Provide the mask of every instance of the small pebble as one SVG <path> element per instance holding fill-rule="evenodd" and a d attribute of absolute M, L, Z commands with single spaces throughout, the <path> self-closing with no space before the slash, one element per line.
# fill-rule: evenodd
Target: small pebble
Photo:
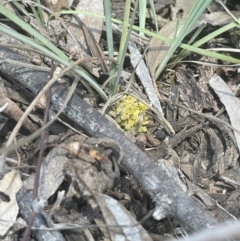
<path fill-rule="evenodd" d="M 160 140 L 161 141 L 162 141 L 166 138 L 166 134 L 163 129 L 158 129 L 156 133 L 156 138 Z"/>

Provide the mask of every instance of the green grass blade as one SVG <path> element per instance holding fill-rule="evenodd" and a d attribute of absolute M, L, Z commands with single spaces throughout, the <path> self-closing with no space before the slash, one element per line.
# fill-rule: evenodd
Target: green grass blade
<path fill-rule="evenodd" d="M 233 28 L 236 27 L 240 28 L 240 25 L 238 24 L 234 21 L 235 22 L 232 22 L 220 28 L 206 36 L 199 40 L 193 44 L 194 47 L 198 47 L 209 41 L 214 38 L 227 31 L 228 31 Z"/>
<path fill-rule="evenodd" d="M 10 28 L 7 27 L 2 24 L 0 24 L 0 32 L 1 32 L 27 44 L 35 49 L 40 51 L 41 52 L 45 55 L 62 64 L 66 66 L 68 66 L 71 64 L 68 62 L 69 61 L 62 58 L 62 57 L 57 55 L 48 49 L 41 45 L 37 43 L 31 39 L 18 33 Z M 77 74 L 81 76 L 101 95 L 104 100 L 107 100 L 107 97 L 105 93 L 95 81 L 95 80 L 90 77 L 84 70 L 79 67 L 75 67 L 74 70 Z"/>
<path fill-rule="evenodd" d="M 206 24 L 202 24 L 194 33 L 190 40 L 189 40 L 187 44 L 189 45 L 192 44 L 192 43 L 202 31 L 204 29 L 205 25 Z M 180 52 L 175 60 L 177 61 L 175 62 L 179 62 L 182 59 L 186 57 L 186 56 L 191 52 L 184 49 L 182 49 L 181 52 Z"/>
<path fill-rule="evenodd" d="M 171 41 L 170 48 L 171 48 L 174 43 L 174 41 L 176 38 L 179 27 L 179 20 L 177 20 L 177 21 L 174 33 L 173 38 Z"/>
<path fill-rule="evenodd" d="M 240 60 L 236 58 L 222 54 L 221 54 L 206 50 L 193 46 L 186 44 L 181 43 L 179 46 L 180 48 L 185 49 L 191 52 L 197 53 L 198 54 L 215 58 L 221 60 L 226 61 L 232 63 L 239 64 L 240 62 Z M 138 30 L 139 32 L 139 30 L 143 31 L 146 35 L 153 37 L 154 37 L 168 43 L 171 43 L 171 39 L 170 39 L 166 37 L 155 33 L 148 30 L 142 29 L 141 29 L 137 26 L 133 26 L 133 29 Z"/>
<path fill-rule="evenodd" d="M 192 27 L 203 12 L 211 2 L 211 0 L 199 0 L 197 1 L 196 1 L 191 12 L 190 13 L 182 29 L 176 38 L 177 39 L 173 39 L 173 43 L 170 47 L 169 50 L 165 56 L 165 57 L 158 67 L 157 68 L 155 76 L 157 79 L 165 67 L 167 63 L 172 56 L 174 52 L 179 46 L 184 38 L 189 32 L 191 28 Z"/>
<path fill-rule="evenodd" d="M 39 23 L 41 23 L 41 22 L 40 18 L 34 6 L 30 6 L 32 11 L 34 15 L 34 16 Z"/>
<path fill-rule="evenodd" d="M 38 6 L 37 10 L 40 20 L 40 21 L 44 26 L 46 24 L 43 16 L 43 12 L 41 7 L 39 7 Z M 40 6 L 41 6 L 41 1 L 40 0 L 36 0 L 36 1 L 39 5 Z"/>
<path fill-rule="evenodd" d="M 123 29 L 121 37 L 119 50 L 118 59 L 118 73 L 120 72 L 121 72 L 123 64 L 125 58 L 126 46 L 127 37 L 129 21 L 130 11 L 131 0 L 127 0 L 125 4 L 124 18 L 123 25 Z M 119 79 L 119 73 L 117 76 L 117 77 L 112 79 L 110 87 L 110 92 L 111 94 L 115 94 L 117 91 Z"/>
<path fill-rule="evenodd" d="M 122 32 L 120 43 L 118 59 L 118 62 L 122 61 L 121 60 L 124 56 L 123 57 L 123 52 L 125 44 L 127 37 L 129 21 L 130 12 L 130 8 L 131 0 L 126 0 L 124 15 L 123 27 Z"/>
<path fill-rule="evenodd" d="M 199 27 L 194 33 L 191 38 L 188 42 L 188 45 L 192 44 L 193 42 L 199 35 L 206 26 L 207 25 L 203 24 L 200 26 Z"/>
<path fill-rule="evenodd" d="M 240 64 L 240 60 L 229 56 L 205 50 L 198 48 L 198 46 L 200 46 L 209 40 L 206 39 L 207 36 L 200 41 L 202 42 L 196 42 L 193 46 L 186 44 L 181 43 L 179 46 L 180 48 L 188 50 L 188 51 L 207 56 L 215 58 L 221 60 L 236 64 Z M 171 43 L 171 39 L 151 31 L 144 29 L 140 28 L 139 26 L 133 25 L 132 28 L 137 31 L 142 32 L 148 36 L 153 37 L 154 37 L 168 43 Z M 103 19 L 106 18 L 102 15 L 91 13 L 84 11 L 65 10 L 63 11 L 58 12 L 58 14 L 83 14 L 91 16 L 95 16 Z M 235 27 L 238 27 L 239 25 L 233 22 L 221 28 L 222 29 L 221 33 L 222 33 L 231 29 Z M 112 22 L 122 25 L 124 23 L 120 20 L 112 18 Z M 210 34 L 214 37 L 218 36 L 217 31 L 214 32 Z M 212 34 L 216 33 L 215 34 L 215 35 Z"/>
<path fill-rule="evenodd" d="M 135 3 L 134 10 L 132 16 L 132 17 L 128 31 L 126 38 L 121 38 L 121 43 L 123 46 L 122 52 L 119 54 L 121 54 L 121 58 L 120 58 L 118 63 L 119 63 L 118 71 L 115 83 L 113 83 L 113 91 L 111 92 L 113 95 L 117 93 L 119 81 L 120 81 L 121 72 L 123 67 L 125 57 L 131 33 L 133 24 L 135 19 L 136 13 L 138 6 L 138 0 Z"/>
<path fill-rule="evenodd" d="M 145 28 L 146 18 L 146 7 L 147 3 L 146 0 L 139 0 L 139 25 L 141 28 Z M 141 33 L 140 31 L 140 35 L 143 35 L 142 31 Z"/>
<path fill-rule="evenodd" d="M 158 33 L 159 32 L 157 19 L 156 14 L 155 8 L 153 0 L 151 0 L 149 1 L 151 6 L 151 11 L 152 9 L 154 19 L 156 31 Z"/>
<path fill-rule="evenodd" d="M 206 36 L 199 40 L 195 42 L 192 46 L 193 47 L 199 47 L 209 41 L 213 39 L 223 33 L 230 30 L 231 29 L 235 27 L 240 27 L 240 25 L 235 22 L 231 22 L 233 23 L 230 23 L 220 28 Z M 180 57 L 184 58 L 190 53 L 189 51 L 185 51 L 184 55 Z M 225 59 L 220 59 L 224 61 L 230 62 L 229 60 Z M 225 56 L 228 57 L 230 56 Z M 234 63 L 236 63 L 235 61 Z"/>
<path fill-rule="evenodd" d="M 108 54 L 109 58 L 113 59 L 114 57 L 113 37 L 112 29 L 111 12 L 111 4 L 110 0 L 104 0 L 104 12 L 105 16 L 106 32 L 107 38 Z M 110 74 L 112 77 L 115 73 L 115 68 L 116 70 L 114 63 L 111 61 L 109 65 L 110 73 Z"/>
<path fill-rule="evenodd" d="M 31 18 L 31 16 L 28 12 L 28 10 L 27 12 L 24 5 L 17 2 L 15 2 L 13 1 L 12 3 L 17 9 L 28 17 Z"/>
<path fill-rule="evenodd" d="M 60 50 L 53 44 L 38 32 L 28 24 L 18 17 L 5 8 L 4 6 L 0 5 L 0 13 L 9 19 L 20 27 L 31 35 L 37 39 L 56 54 L 60 57 L 67 61 L 68 57 Z"/>

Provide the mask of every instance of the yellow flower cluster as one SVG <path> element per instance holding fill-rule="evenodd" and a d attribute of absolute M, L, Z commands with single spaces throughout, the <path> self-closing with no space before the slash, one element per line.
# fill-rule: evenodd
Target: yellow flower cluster
<path fill-rule="evenodd" d="M 139 120 L 140 118 L 140 114 L 148 109 L 148 107 L 140 102 L 138 100 L 131 96 L 124 96 L 109 113 L 122 128 L 127 131 L 135 131 L 136 126 L 138 122 L 138 120 L 140 124 L 138 131 L 139 132 L 146 132 L 147 130 L 146 124 L 148 124 L 148 116 L 147 114 L 143 114 L 141 119 L 140 122 Z"/>

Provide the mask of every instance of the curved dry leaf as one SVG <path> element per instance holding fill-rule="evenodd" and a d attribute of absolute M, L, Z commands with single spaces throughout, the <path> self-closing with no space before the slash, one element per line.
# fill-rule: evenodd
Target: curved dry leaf
<path fill-rule="evenodd" d="M 41 166 L 40 178 L 39 183 L 39 194 L 38 192 L 39 197 L 44 198 L 42 199 L 47 199 L 53 194 L 54 194 L 59 187 L 62 182 L 64 178 L 63 172 L 64 166 L 67 162 L 69 160 L 65 155 L 69 152 L 64 148 L 60 146 L 59 146 L 52 149 L 44 160 Z M 35 174 L 31 176 L 24 182 L 25 189 L 26 188 L 32 190 L 34 186 Z"/>
<path fill-rule="evenodd" d="M 102 34 L 103 23 L 103 19 L 98 18 L 92 16 L 82 15 L 78 14 L 80 15 L 77 15 L 90 31 L 91 31 L 95 38 L 96 42 L 99 42 L 101 34 Z M 69 30 L 73 35 L 78 42 L 80 46 L 81 50 L 81 55 L 84 56 L 90 56 L 91 54 L 88 48 L 82 28 L 79 24 L 77 20 L 73 18 L 69 26 Z M 76 9 L 78 11 L 90 12 L 93 13 L 103 15 L 104 13 L 103 5 L 103 1 L 101 0 L 81 0 L 78 5 Z M 75 46 L 75 43 L 69 35 L 67 36 L 68 42 L 69 45 Z"/>
<path fill-rule="evenodd" d="M 73 1 L 71 0 L 45 0 L 43 1 L 45 6 L 51 9 L 52 11 L 57 12 L 64 8 L 68 8 L 71 7 Z"/>
<path fill-rule="evenodd" d="M 146 231 L 141 225 L 137 225 L 138 223 L 129 212 L 125 208 L 125 207 L 114 199 L 108 196 L 103 194 L 99 194 L 95 193 L 94 195 L 97 200 L 99 206 L 104 217 L 104 219 L 106 223 L 106 225 L 109 225 L 108 230 L 109 235 L 110 233 L 111 240 L 122 240 L 137 241 L 135 240 L 142 241 L 151 241 L 152 239 L 151 238 Z"/>
<path fill-rule="evenodd" d="M 203 22 L 213 25 L 211 26 L 220 26 L 225 25 L 229 23 L 234 21 L 232 17 L 226 12 L 224 11 L 219 11 L 221 12 L 216 12 L 209 14 L 204 14 L 199 18 L 198 22 L 204 23 Z M 231 11 L 231 12 L 236 18 L 240 18 L 240 12 L 238 11 Z"/>
<path fill-rule="evenodd" d="M 177 0 L 174 6 L 172 4 L 171 8 L 172 16 L 172 20 L 176 20 L 180 18 L 186 19 L 191 11 L 196 0 L 188 1 L 190 0 Z"/>
<path fill-rule="evenodd" d="M 16 194 L 22 186 L 22 182 L 18 171 L 12 171 L 8 173 L 4 175 L 4 177 L 0 182 L 0 233 L 0 237 L 5 235 L 5 234 L 8 230 L 14 223 L 18 214 L 18 205 L 16 199 Z"/>
<path fill-rule="evenodd" d="M 221 77 L 216 74 L 214 74 L 212 78 L 209 80 L 209 84 L 218 96 L 225 107 L 231 122 L 231 125 L 238 130 L 240 130 L 240 119 L 239 115 L 240 109 L 240 105 L 239 101 L 228 86 Z M 240 153 L 240 136 L 235 130 L 234 133 L 238 147 Z"/>
<path fill-rule="evenodd" d="M 103 23 L 103 19 L 96 17 L 84 15 L 78 15 L 80 18 L 93 34 L 97 42 L 99 42 L 101 34 L 102 34 Z M 84 11 L 102 15 L 104 14 L 103 3 L 103 1 L 101 0 L 81 0 L 78 5 L 76 9 L 78 11 Z"/>
<path fill-rule="evenodd" d="M 162 61 L 168 50 L 170 45 L 170 43 L 167 43 L 161 40 L 156 38 L 152 38 L 149 44 L 149 47 L 147 57 L 148 64 L 152 78 L 156 77 L 155 76 L 155 71 L 157 67 Z M 172 21 L 163 26 L 159 32 L 160 35 L 167 37 L 171 39 L 173 38 L 176 27 L 177 21 Z M 185 22 L 185 19 L 179 21 L 178 33 L 180 32 Z"/>

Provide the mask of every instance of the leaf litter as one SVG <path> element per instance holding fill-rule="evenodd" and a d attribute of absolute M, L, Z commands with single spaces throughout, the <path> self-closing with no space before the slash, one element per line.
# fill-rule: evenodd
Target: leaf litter
<path fill-rule="evenodd" d="M 100 106 L 98 95 L 92 96 L 84 84 L 80 82 L 75 94 L 86 100 L 91 100 L 92 106 L 85 106 L 74 97 L 63 112 L 61 119 L 79 132 L 90 136 L 84 137 L 69 130 L 67 126 L 56 122 L 50 127 L 44 144 L 37 141 L 27 142 L 22 147 L 8 155 L 8 159 L 17 159 L 18 166 L 14 166 L 12 162 L 7 161 L 0 185 L 0 209 L 8 215 L 8 225 L 0 224 L 0 236 L 4 238 L 13 237 L 17 240 L 23 236 L 26 226 L 15 230 L 13 224 L 17 224 L 16 219 L 18 214 L 27 221 L 33 212 L 39 213 L 32 224 L 28 224 L 36 240 L 165 240 L 167 235 L 182 235 L 190 230 L 195 231 L 214 225 L 218 222 L 236 220 L 239 216 L 238 202 L 239 196 L 239 148 L 238 133 L 224 123 L 229 123 L 238 130 L 237 114 L 238 100 L 236 96 L 239 74 L 236 68 L 218 68 L 211 66 L 202 66 L 192 63 L 178 63 L 169 76 L 167 70 L 162 74 L 162 80 L 156 80 L 156 87 L 153 87 L 150 75 L 146 76 L 145 66 L 135 63 L 139 61 L 144 65 L 144 58 L 134 45 L 129 52 L 131 61 L 138 77 L 130 87 L 130 91 L 135 90 L 142 92 L 139 96 L 146 94 L 150 103 L 162 113 L 173 130 L 172 134 L 166 131 L 165 124 L 154 117 L 149 121 L 147 133 L 124 133 L 130 137 L 131 141 L 117 128 L 117 132 L 106 119 L 92 109 Z M 75 18 L 71 18 L 67 33 L 61 23 L 65 19 L 61 17 L 61 21 L 51 26 L 55 32 L 48 33 L 49 39 L 69 54 L 70 58 L 76 58 L 96 55 L 94 44 L 86 43 L 84 35 L 76 25 Z M 29 82 L 28 89 L 32 94 L 27 97 L 19 91 L 19 97 L 7 94 L 3 82 L 1 82 L 1 107 L 8 103 L 3 110 L 8 131 L 12 128 L 9 123 L 12 119 L 17 122 L 23 113 L 22 109 L 40 89 Z M 167 50 L 169 45 L 153 38 L 149 41 L 147 61 L 151 75 L 155 78 L 155 70 L 165 52 L 151 49 L 156 46 Z M 52 115 L 60 106 L 71 81 L 65 77 L 65 82 L 52 87 L 51 111 Z M 106 48 L 103 31 L 103 21 L 97 20 L 97 24 L 89 25 L 92 18 L 83 21 L 95 39 L 96 43 L 101 42 L 95 49 Z M 40 122 L 31 123 L 42 118 L 42 111 L 34 110 L 32 118 L 26 119 L 17 140 L 21 140 L 30 133 L 36 131 Z M 226 24 L 230 19 L 225 12 L 212 13 L 201 17 L 195 28 L 204 22 L 210 23 L 212 27 Z M 19 87 L 25 88 L 16 74 L 18 70 L 2 62 L 0 68 L 3 81 L 9 84 L 20 83 Z M 33 200 L 32 194 L 36 173 L 35 167 L 37 156 L 45 145 L 45 150 L 40 171 L 38 199 Z M 160 9 L 169 9 L 174 14 L 182 11 L 188 13 L 188 6 L 181 0 L 173 7 L 171 1 L 162 1 Z M 159 32 L 170 39 L 176 25 L 175 21 L 170 21 Z M 91 11 L 103 14 L 102 1 L 91 1 Z M 60 0 L 57 6 L 53 6 L 54 11 L 75 6 Z M 192 60 L 220 63 L 221 62 L 192 54 Z M 5 130 L 1 136 L 3 148 L 8 138 Z M 132 146 L 132 141 L 149 156 L 142 155 L 138 148 Z M 91 66 L 91 71 L 99 78 L 96 71 L 95 63 Z M 122 81 L 120 88 L 126 91 L 126 83 Z M 182 208 L 181 202 L 196 212 Z M 125 71 L 131 72 L 133 67 L 127 66 Z M 44 82 L 39 82 L 36 74 L 36 83 L 42 86 Z M 10 53 L 12 59 L 20 53 Z M 160 92 L 160 103 L 156 94 L 156 90 Z M 45 58 L 41 58 L 45 64 L 50 62 Z M 83 7 L 83 0 L 76 7 Z M 215 45 L 222 44 L 217 38 Z M 6 172 L 13 167 L 18 170 Z M 74 45 L 68 45 L 70 40 Z"/>

